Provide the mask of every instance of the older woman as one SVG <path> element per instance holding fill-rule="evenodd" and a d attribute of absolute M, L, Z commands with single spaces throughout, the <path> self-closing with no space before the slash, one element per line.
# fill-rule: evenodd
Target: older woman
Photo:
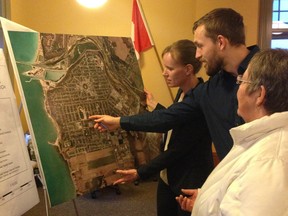
<path fill-rule="evenodd" d="M 254 215 L 281 216 L 288 215 L 288 111 L 288 51 L 277 49 L 275 50 L 266 50 L 259 53 L 254 56 L 243 76 L 238 76 L 237 80 L 240 85 L 237 95 L 238 101 L 238 114 L 245 120 L 246 124 L 230 130 L 234 143 L 233 148 L 220 164 L 218 165 L 208 178 L 199 192 L 194 205 L 192 215 L 195 216 L 203 215 L 207 216 L 212 215 Z M 191 210 L 194 201 L 193 199 L 197 194 L 197 190 L 184 190 L 188 194 L 193 196 L 185 199 L 181 196 L 177 198 L 183 209 Z"/>

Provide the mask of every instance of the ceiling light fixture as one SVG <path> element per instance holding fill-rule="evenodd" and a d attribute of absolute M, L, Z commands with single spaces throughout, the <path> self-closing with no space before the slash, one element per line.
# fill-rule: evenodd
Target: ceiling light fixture
<path fill-rule="evenodd" d="M 90 8 L 95 8 L 100 7 L 106 3 L 108 1 L 106 0 L 77 0 L 78 3 L 85 7 Z"/>

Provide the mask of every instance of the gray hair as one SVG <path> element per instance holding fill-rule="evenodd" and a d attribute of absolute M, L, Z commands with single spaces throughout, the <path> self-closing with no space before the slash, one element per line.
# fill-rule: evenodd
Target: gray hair
<path fill-rule="evenodd" d="M 288 50 L 282 49 L 267 49 L 258 53 L 252 58 L 250 63 L 248 67 L 249 72 L 248 77 L 249 81 L 252 83 L 248 85 L 247 90 L 250 94 L 255 91 L 261 86 L 265 86 L 266 94 L 264 105 L 265 109 L 271 114 L 278 112 L 288 111 Z"/>

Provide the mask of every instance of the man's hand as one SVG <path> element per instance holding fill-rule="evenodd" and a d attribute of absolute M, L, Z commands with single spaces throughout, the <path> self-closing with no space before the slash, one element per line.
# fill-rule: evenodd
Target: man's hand
<path fill-rule="evenodd" d="M 180 195 L 177 197 L 176 198 L 177 201 L 181 207 L 181 209 L 185 211 L 192 212 L 193 206 L 198 194 L 198 189 L 182 189 L 182 191 L 184 194 L 185 195 Z"/>
<path fill-rule="evenodd" d="M 127 170 L 116 170 L 117 175 L 118 174 L 121 174 L 122 176 L 123 177 L 119 179 L 114 182 L 113 185 L 126 183 L 127 182 L 132 182 L 138 179 L 139 177 L 136 169 L 131 169 Z"/>
<path fill-rule="evenodd" d="M 115 131 L 116 129 L 120 128 L 120 117 L 114 117 L 107 115 L 93 115 L 88 117 L 90 118 L 88 119 L 93 119 L 95 123 L 94 128 L 98 129 L 99 132 L 111 131 Z"/>

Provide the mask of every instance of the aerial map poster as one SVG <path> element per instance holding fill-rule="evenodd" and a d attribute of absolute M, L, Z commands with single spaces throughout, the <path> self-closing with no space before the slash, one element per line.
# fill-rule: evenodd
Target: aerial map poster
<path fill-rule="evenodd" d="M 93 114 L 107 114 L 115 116 L 130 115 L 145 111 L 145 99 L 143 91 L 143 84 L 138 64 L 131 39 L 123 37 L 87 36 L 15 31 L 7 31 L 5 39 L 8 47 L 11 61 L 15 66 L 14 71 L 23 96 L 23 106 L 27 111 L 26 116 L 30 124 L 29 128 L 33 142 L 37 144 L 37 150 L 41 163 L 41 169 L 44 175 L 44 182 L 47 188 L 51 207 L 91 191 L 111 185 L 114 180 L 119 177 L 113 172 L 119 168 L 123 169 L 134 167 L 135 157 L 135 151 L 143 150 L 143 146 L 139 145 L 145 138 L 122 130 L 102 134 L 93 128 L 94 123 L 87 118 Z"/>

